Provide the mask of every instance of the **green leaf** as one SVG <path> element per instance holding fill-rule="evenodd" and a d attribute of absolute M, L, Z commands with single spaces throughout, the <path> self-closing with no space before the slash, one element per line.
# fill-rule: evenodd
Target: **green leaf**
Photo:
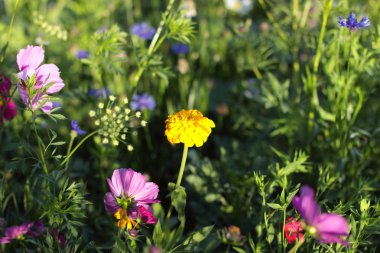
<path fill-rule="evenodd" d="M 236 247 L 233 247 L 233 249 L 239 253 L 246 253 L 246 251 L 244 249 Z"/>
<path fill-rule="evenodd" d="M 185 188 L 180 186 L 179 186 L 172 191 L 171 196 L 172 203 L 178 214 L 178 217 L 180 221 L 185 218 L 186 197 L 186 195 Z"/>
<path fill-rule="evenodd" d="M 280 210 L 284 208 L 280 205 L 275 203 L 267 203 L 267 207 L 268 206 L 273 209 L 278 210 Z"/>
<path fill-rule="evenodd" d="M 207 226 L 193 233 L 185 239 L 185 240 L 182 244 L 183 246 L 192 245 L 196 245 L 203 241 L 210 233 L 212 230 L 214 226 L 212 224 L 211 226 Z"/>
<path fill-rule="evenodd" d="M 159 220 L 155 226 L 153 233 L 153 240 L 155 245 L 160 246 L 162 245 L 162 239 L 164 238 L 164 234 L 162 230 L 161 223 Z"/>

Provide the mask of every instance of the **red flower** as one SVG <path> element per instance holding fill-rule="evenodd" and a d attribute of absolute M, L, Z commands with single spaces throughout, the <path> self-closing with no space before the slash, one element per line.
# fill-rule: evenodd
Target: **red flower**
<path fill-rule="evenodd" d="M 301 233 L 303 230 L 302 226 L 300 221 L 296 221 L 293 217 L 291 217 L 287 219 L 288 223 L 287 222 L 284 228 L 285 236 L 289 244 L 292 244 L 296 241 L 297 237 L 299 241 L 300 240 L 303 238 L 303 234 Z"/>

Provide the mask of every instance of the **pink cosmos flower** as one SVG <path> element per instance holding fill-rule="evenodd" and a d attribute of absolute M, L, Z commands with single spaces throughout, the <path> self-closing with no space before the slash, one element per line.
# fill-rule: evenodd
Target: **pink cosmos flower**
<path fill-rule="evenodd" d="M 15 104 L 11 99 L 9 96 L 10 94 L 11 82 L 9 78 L 0 74 L 0 124 L 3 124 L 3 120 L 4 118 L 8 120 L 9 121 L 13 119 L 17 114 L 17 108 Z"/>
<path fill-rule="evenodd" d="M 298 212 L 301 216 L 306 226 L 304 227 L 307 232 L 311 235 L 317 239 L 321 243 L 340 243 L 344 245 L 349 245 L 347 238 L 349 234 L 349 226 L 347 220 L 343 217 L 337 214 L 321 213 L 320 208 L 315 199 L 314 193 L 313 189 L 308 186 L 303 186 L 300 191 L 300 196 L 295 196 L 292 201 L 293 205 Z"/>
<path fill-rule="evenodd" d="M 58 92 L 65 86 L 60 76 L 60 72 L 58 68 L 55 64 L 45 64 L 41 65 L 44 59 L 44 49 L 41 47 L 28 45 L 25 49 L 21 49 L 17 55 L 17 62 L 20 72 L 17 74 L 21 81 L 18 85 L 18 90 L 23 101 L 29 109 L 33 111 L 39 108 L 44 112 L 47 113 L 51 111 L 53 107 L 53 102 L 50 100 L 48 95 Z"/>
<path fill-rule="evenodd" d="M 28 233 L 29 229 L 33 226 L 33 222 L 29 223 L 26 223 L 22 224 L 19 226 L 12 226 L 7 228 L 4 232 L 4 236 L 1 238 L 0 239 L 0 244 L 7 244 L 11 242 L 12 240 L 22 238 L 23 236 L 24 235 Z"/>
<path fill-rule="evenodd" d="M 122 228 L 126 228 L 129 230 L 139 228 L 139 223 L 150 224 L 155 224 L 156 220 L 152 214 L 152 210 L 149 204 L 159 202 L 156 198 L 159 190 L 157 185 L 152 182 L 146 182 L 145 176 L 140 173 L 136 172 L 132 169 L 126 169 L 122 168 L 114 171 L 111 179 L 106 179 L 111 192 L 106 193 L 104 202 L 106 211 L 114 215 L 119 220 L 117 225 Z"/>
<path fill-rule="evenodd" d="M 303 238 L 303 234 L 302 233 L 303 229 L 300 221 L 296 221 L 293 217 L 291 217 L 287 219 L 288 223 L 287 222 L 284 228 L 284 230 L 285 236 L 289 244 L 293 244 L 297 239 L 300 240 Z"/>

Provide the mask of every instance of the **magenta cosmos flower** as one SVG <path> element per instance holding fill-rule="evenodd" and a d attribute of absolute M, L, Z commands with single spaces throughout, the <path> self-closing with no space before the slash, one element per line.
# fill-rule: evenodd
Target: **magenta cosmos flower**
<path fill-rule="evenodd" d="M 152 210 L 149 204 L 159 202 L 156 198 L 159 190 L 157 185 L 152 182 L 146 182 L 145 176 L 140 173 L 136 172 L 132 169 L 126 169 L 122 168 L 114 171 L 111 179 L 106 179 L 111 192 L 106 193 L 104 202 L 106 211 L 111 214 L 112 214 L 119 220 L 117 224 L 118 227 L 129 230 L 139 228 L 139 224 L 155 224 L 156 220 L 152 214 Z"/>
<path fill-rule="evenodd" d="M 292 201 L 293 205 L 298 212 L 301 216 L 305 224 L 304 228 L 309 234 L 315 238 L 321 243 L 340 243 L 344 245 L 349 245 L 347 239 L 349 232 L 349 226 L 345 218 L 337 214 L 321 213 L 320 208 L 315 199 L 314 193 L 313 189 L 308 186 L 303 186 L 300 191 L 300 196 L 295 196 Z"/>
<path fill-rule="evenodd" d="M 44 59 L 44 48 L 37 46 L 32 46 L 28 45 L 25 49 L 21 49 L 17 55 L 17 62 L 19 69 L 18 77 L 20 78 L 20 82 L 18 85 L 18 90 L 23 101 L 29 109 L 33 111 L 40 108 L 43 112 L 47 113 L 51 111 L 53 107 L 53 103 L 48 95 L 58 92 L 65 86 L 60 76 L 60 72 L 58 68 L 55 64 L 45 64 L 41 65 Z"/>
<path fill-rule="evenodd" d="M 21 239 L 24 235 L 28 233 L 30 228 L 33 226 L 33 222 L 29 223 L 26 223 L 22 224 L 19 226 L 12 226 L 7 228 L 4 232 L 4 236 L 1 238 L 0 239 L 0 244 L 7 244 L 11 242 L 12 240 L 17 239 Z"/>

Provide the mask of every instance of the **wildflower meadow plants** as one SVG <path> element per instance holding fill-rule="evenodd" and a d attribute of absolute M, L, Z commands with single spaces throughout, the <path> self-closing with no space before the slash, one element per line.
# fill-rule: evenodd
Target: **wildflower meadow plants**
<path fill-rule="evenodd" d="M 380 209 L 379 195 L 380 191 L 380 116 L 379 90 L 380 70 L 379 1 L 317 0 L 233 0 L 167 0 L 163 1 L 115 0 L 40 1 L 0 0 L 0 67 L 0 252 L 206 252 L 300 252 L 375 252 L 379 251 Z"/>

